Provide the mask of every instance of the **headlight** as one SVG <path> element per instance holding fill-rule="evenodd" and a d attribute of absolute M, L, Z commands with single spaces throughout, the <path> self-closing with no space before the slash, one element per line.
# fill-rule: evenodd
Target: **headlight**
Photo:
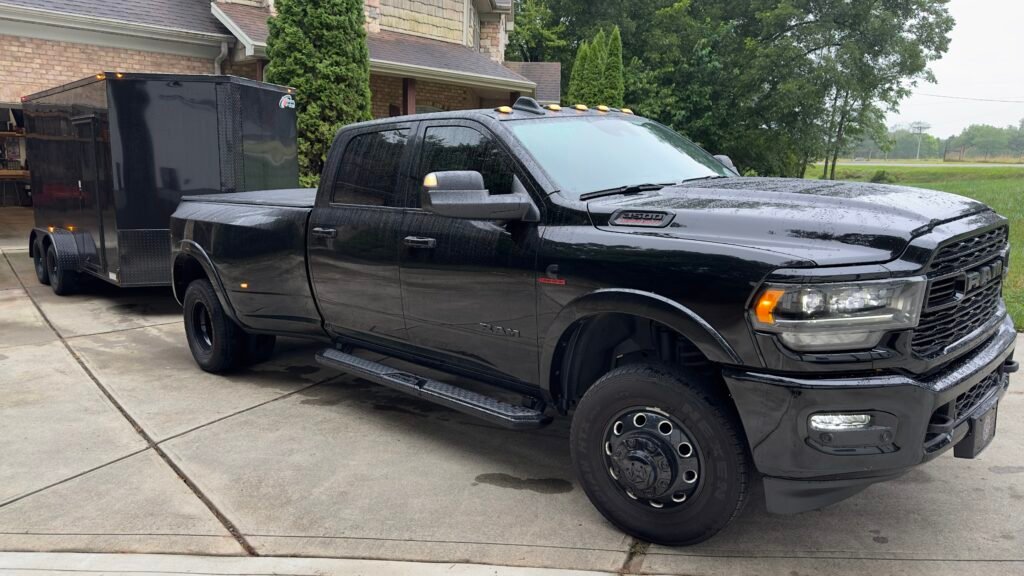
<path fill-rule="evenodd" d="M 751 313 L 753 325 L 758 330 L 776 333 L 789 348 L 802 351 L 845 350 L 867 349 L 875 346 L 887 330 L 914 328 L 918 323 L 926 285 L 924 276 L 900 279 L 843 283 L 811 284 L 765 284 L 754 303 Z"/>

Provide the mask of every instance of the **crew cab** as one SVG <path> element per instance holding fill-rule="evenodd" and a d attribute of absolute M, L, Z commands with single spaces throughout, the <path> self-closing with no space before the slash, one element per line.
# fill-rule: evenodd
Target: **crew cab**
<path fill-rule="evenodd" d="M 511 107 L 390 118 L 346 126 L 337 132 L 317 189 L 184 197 L 171 222 L 174 291 L 183 308 L 188 343 L 200 368 L 218 373 L 271 355 L 276 334 L 323 340 L 317 362 L 512 428 L 541 427 L 555 417 L 571 417 L 571 454 L 580 483 L 597 509 L 625 532 L 651 542 L 682 546 L 710 538 L 739 514 L 755 479 L 763 482 L 769 511 L 790 513 L 819 508 L 952 450 L 957 457 L 975 458 L 993 438 L 999 401 L 1008 387 L 1016 334 L 1000 295 L 1009 257 L 1007 220 L 981 203 L 952 194 L 887 185 L 738 176 L 727 158 L 712 156 L 680 135 L 627 109 L 546 106 L 524 97 Z M 363 358 L 356 350 L 371 350 L 418 366 L 479 381 L 521 398 L 516 403 Z"/>

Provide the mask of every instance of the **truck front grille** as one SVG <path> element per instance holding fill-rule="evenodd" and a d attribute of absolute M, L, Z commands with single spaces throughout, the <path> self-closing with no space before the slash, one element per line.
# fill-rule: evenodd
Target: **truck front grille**
<path fill-rule="evenodd" d="M 911 343 L 912 350 L 919 357 L 932 358 L 941 354 L 945 348 L 967 336 L 985 324 L 999 310 L 1005 264 L 1000 260 L 1007 244 L 1008 228 L 1003 226 L 940 247 L 932 260 L 928 275 L 931 279 L 924 309 L 918 326 L 914 332 Z"/>

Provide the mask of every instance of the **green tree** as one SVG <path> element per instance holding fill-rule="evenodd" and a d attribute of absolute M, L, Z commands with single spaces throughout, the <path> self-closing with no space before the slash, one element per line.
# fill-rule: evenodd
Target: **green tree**
<path fill-rule="evenodd" d="M 590 56 L 590 48 L 587 42 L 585 41 L 580 43 L 572 67 L 571 77 L 566 95 L 567 103 L 572 104 L 581 103 L 585 101 L 585 90 L 583 85 L 584 79 L 584 70 L 589 66 Z"/>
<path fill-rule="evenodd" d="M 625 89 L 622 40 L 619 27 L 615 26 L 608 38 L 603 78 L 602 80 L 604 92 L 602 100 L 605 104 L 616 107 L 624 106 Z"/>
<path fill-rule="evenodd" d="M 516 3 L 515 26 L 509 36 L 506 58 L 512 61 L 537 62 L 561 60 L 566 54 L 568 43 L 565 39 L 565 25 L 554 17 L 553 13 L 544 0 L 524 0 Z"/>
<path fill-rule="evenodd" d="M 363 1 L 359 0 L 276 0 L 277 15 L 270 19 L 267 49 L 269 60 L 266 70 L 267 81 L 294 87 L 297 111 L 300 181 L 303 186 L 317 186 L 328 149 L 338 129 L 347 124 L 370 119 L 369 58 L 364 27 Z"/>

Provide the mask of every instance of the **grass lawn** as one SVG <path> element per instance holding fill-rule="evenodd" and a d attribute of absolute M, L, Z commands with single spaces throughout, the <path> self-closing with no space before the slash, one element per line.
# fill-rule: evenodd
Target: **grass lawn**
<path fill-rule="evenodd" d="M 1020 253 L 1024 243 L 1024 169 L 985 167 L 978 168 L 962 167 L 912 167 L 846 166 L 839 164 L 837 168 L 837 179 L 866 181 L 871 179 L 879 170 L 883 170 L 891 177 L 895 178 L 897 184 L 945 191 L 969 197 L 985 203 L 1010 220 L 1011 262 L 1008 280 L 1004 288 L 1004 296 L 1009 310 L 1019 331 L 1024 331 L 1024 256 Z M 821 169 L 811 166 L 806 175 L 810 178 L 819 178 Z"/>

